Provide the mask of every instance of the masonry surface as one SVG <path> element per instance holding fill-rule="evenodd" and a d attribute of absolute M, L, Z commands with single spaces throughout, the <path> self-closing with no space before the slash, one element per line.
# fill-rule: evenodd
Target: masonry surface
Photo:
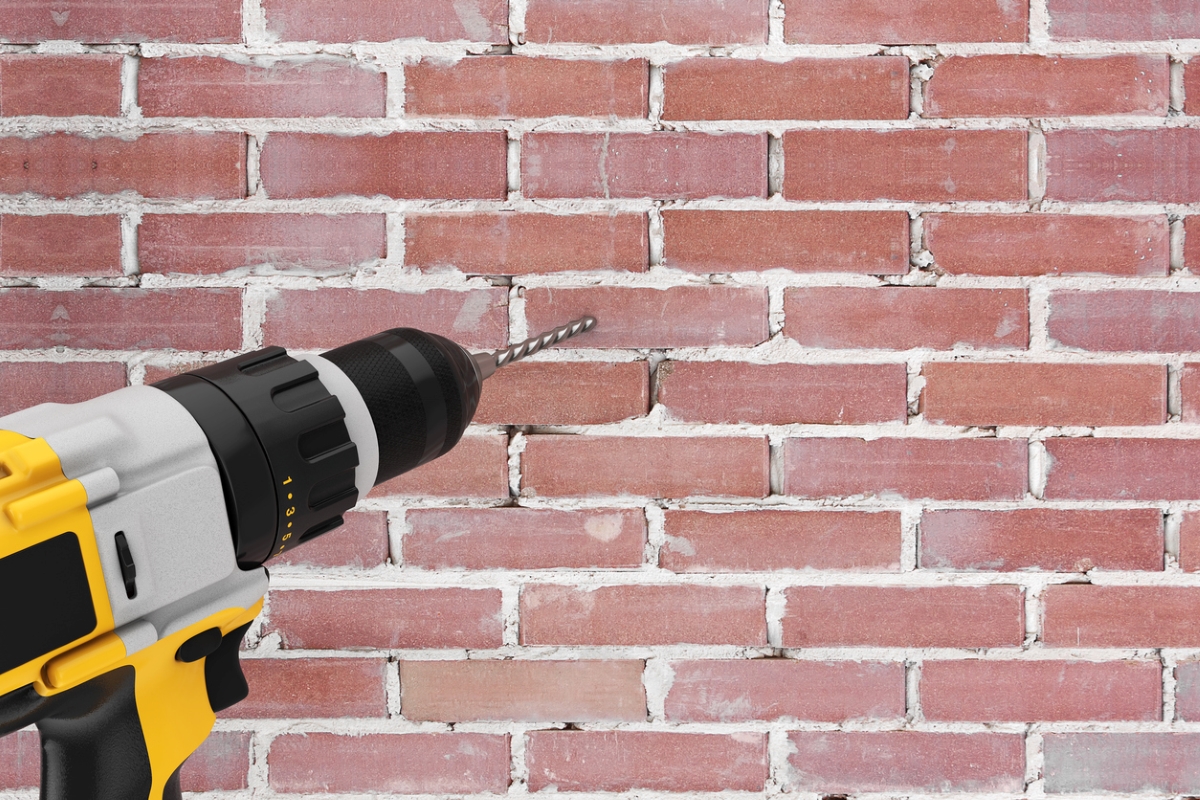
<path fill-rule="evenodd" d="M 474 349 L 496 348 L 590 311 L 597 330 L 489 380 L 476 423 L 451 455 L 375 490 L 340 530 L 272 565 L 272 590 L 244 657 L 252 697 L 219 717 L 217 730 L 184 770 L 185 788 L 207 798 L 577 796 L 821 796 L 1038 798 L 1067 794 L 1169 797 L 1200 794 L 1200 120 L 1200 6 L 1193 0 L 214 0 L 198 2 L 23 0 L 0 10 L 0 414 L 45 401 L 74 402 L 269 344 L 314 353 L 399 324 L 435 331 Z M 39 772 L 35 731 L 0 739 L 0 798 L 36 798 Z"/>

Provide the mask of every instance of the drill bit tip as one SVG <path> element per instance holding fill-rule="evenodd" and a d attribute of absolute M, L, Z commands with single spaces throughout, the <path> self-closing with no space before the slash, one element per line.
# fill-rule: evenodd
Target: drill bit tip
<path fill-rule="evenodd" d="M 486 379 L 497 369 L 527 357 L 545 348 L 559 343 L 567 339 L 595 328 L 597 321 L 594 316 L 587 315 L 507 348 L 488 353 L 481 353 L 474 356 L 476 362 L 480 369 L 481 377 Z"/>

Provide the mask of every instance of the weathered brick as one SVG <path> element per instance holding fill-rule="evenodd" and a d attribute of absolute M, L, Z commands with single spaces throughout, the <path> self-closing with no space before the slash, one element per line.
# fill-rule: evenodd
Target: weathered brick
<path fill-rule="evenodd" d="M 116 116 L 120 113 L 121 97 L 121 55 L 39 56 L 41 55 L 0 55 L 0 116 L 44 115 L 49 116 L 70 116 L 81 115 Z"/>
<path fill-rule="evenodd" d="M 637 789 L 673 792 L 762 791 L 768 775 L 767 735 L 760 733 L 740 733 L 729 735 L 639 731 L 533 731 L 527 736 L 527 756 L 530 791 L 556 790 L 560 791 L 619 792 Z"/>
<path fill-rule="evenodd" d="M 1062 793 L 1090 792 L 1151 793 L 1162 795 L 1194 794 L 1200 790 L 1200 734 L 1181 732 L 1164 733 L 1048 733 L 1043 738 L 1045 787 L 1047 792 Z"/>
<path fill-rule="evenodd" d="M 941 510 L 925 511 L 921 521 L 920 566 L 925 569 L 961 571 L 1012 571 L 1041 570 L 1059 572 L 1084 572 L 1093 570 L 1163 570 L 1163 517 L 1158 509 L 1104 510 L 1019 509 L 1010 511 Z"/>
<path fill-rule="evenodd" d="M 400 662 L 401 708 L 405 719 L 453 722 L 480 720 L 511 720 L 540 722 L 641 721 L 647 717 L 645 693 L 642 683 L 643 661 L 571 661 L 467 660 L 463 661 L 404 661 Z"/>
<path fill-rule="evenodd" d="M 210 733 L 201 745 L 187 760 L 181 768 L 180 781 L 182 789 L 187 792 L 234 791 L 247 788 L 250 763 L 250 746 L 252 734 L 248 732 L 217 731 Z"/>
<path fill-rule="evenodd" d="M 909 220 L 906 212 L 753 211 L 696 210 L 668 209 L 662 212 L 665 239 L 663 265 L 693 272 L 738 272 L 752 270 L 787 269 L 798 272 L 848 272 L 864 274 L 903 274 L 909 269 Z"/>
<path fill-rule="evenodd" d="M 695 362 L 668 361 L 660 364 L 657 375 L 658 404 L 666 406 L 671 417 L 683 420 L 716 423 L 789 424 L 861 424 L 905 420 L 907 412 L 906 390 L 907 376 L 904 364 L 771 364 L 765 365 L 718 361 Z"/>
<path fill-rule="evenodd" d="M 1180 547 L 1179 560 L 1181 568 L 1187 572 L 1195 572 L 1200 571 L 1200 515 L 1194 512 L 1184 514 L 1180 530 Z"/>
<path fill-rule="evenodd" d="M 627 495 L 669 498 L 700 496 L 765 497 L 768 492 L 768 444 L 765 437 L 640 437 L 573 435 L 531 435 L 522 458 L 522 495 L 545 497 Z"/>
<path fill-rule="evenodd" d="M 878 43 L 889 44 L 924 43 L 964 41 L 991 42 L 1024 42 L 1027 37 L 1028 3 L 964 3 L 953 0 L 904 0 L 888 3 L 865 3 L 848 0 L 793 0 L 785 16 L 784 31 L 786 41 L 795 43 L 822 44 Z"/>
<path fill-rule="evenodd" d="M 572 60 L 515 56 L 478 56 L 451 63 L 428 59 L 407 67 L 405 73 L 405 114 L 418 116 L 527 118 L 561 116 L 602 117 L 644 117 L 648 114 L 649 66 L 645 59 L 617 61 Z"/>
<path fill-rule="evenodd" d="M 1046 499 L 1183 500 L 1200 499 L 1200 473 L 1194 468 L 1200 453 L 1200 440 L 1109 438 L 1051 438 L 1044 441 L 1051 460 L 1045 491 Z"/>
<path fill-rule="evenodd" d="M 797 59 L 785 62 L 722 58 L 695 58 L 667 65 L 664 69 L 663 119 L 686 120 L 758 119 L 771 120 L 794 119 L 906 119 L 909 113 L 909 60 L 898 55 L 852 59 Z"/>
<path fill-rule="evenodd" d="M 369 497 L 388 497 L 397 496 L 508 499 L 510 493 L 508 469 L 508 440 L 505 434 L 464 436 L 450 452 L 416 469 L 380 484 L 370 493 Z"/>
<path fill-rule="evenodd" d="M 925 418 L 931 422 L 962 426 L 1024 425 L 1045 426 L 1157 425 L 1166 421 L 1167 373 L 1165 366 L 1133 364 L 1054 364 L 938 362 L 925 364 L 921 372 L 927 381 L 921 402 Z"/>
<path fill-rule="evenodd" d="M 649 380 L 647 363 L 642 361 L 617 363 L 595 362 L 534 362 L 513 363 L 496 373 L 484 383 L 483 394 L 475 418 L 476 422 L 530 425 L 576 425 L 609 423 L 646 415 L 649 404 Z"/>
<path fill-rule="evenodd" d="M 1049 0 L 1050 30 L 1052 38 L 1067 40 L 1118 40 L 1127 41 L 1196 38 L 1200 37 L 1200 9 L 1190 0 Z"/>
<path fill-rule="evenodd" d="M 932 721 L 1139 721 L 1151 722 L 1162 718 L 1162 667 L 1158 661 L 1122 661 L 1099 663 L 1072 661 L 985 661 L 981 660 L 937 661 L 926 660 L 921 668 L 920 691 L 922 708 L 926 719 Z"/>
<path fill-rule="evenodd" d="M 767 139 L 765 134 L 716 134 L 668 131 L 649 134 L 633 133 L 529 133 L 522 138 L 521 169 L 522 194 L 531 198 L 573 197 L 691 199 L 719 196 L 734 197 L 767 197 Z"/>
<path fill-rule="evenodd" d="M 1194 722 L 1200 719 L 1200 662 L 1194 661 L 1187 661 L 1177 665 L 1174 670 L 1174 676 L 1176 681 L 1175 702 L 1176 720 Z"/>
<path fill-rule="evenodd" d="M 666 719 L 674 721 L 729 722 L 789 718 L 827 722 L 840 722 L 848 720 L 899 720 L 905 716 L 904 667 L 898 663 L 802 661 L 772 658 L 768 659 L 683 662 L 672 664 L 673 679 L 665 703 Z"/>
<path fill-rule="evenodd" d="M 43 216 L 0 215 L 0 269 L 6 275 L 62 275 L 117 276 L 122 274 L 120 217 L 113 215 L 85 216 L 52 214 Z"/>
<path fill-rule="evenodd" d="M 765 44 L 767 40 L 767 3 L 762 0 L 652 0 L 648 2 L 631 2 L 627 0 L 590 0 L 586 4 L 570 0 L 530 0 L 526 14 L 526 35 L 529 41 L 547 44 L 569 42 L 616 44 L 665 41 L 677 44 Z"/>
<path fill-rule="evenodd" d="M 388 663 L 385 659 L 323 658 L 319 659 L 242 659 L 241 664 L 250 688 L 250 697 L 220 714 L 229 718 L 366 718 L 387 716 L 386 677 Z"/>
<path fill-rule="evenodd" d="M 395 2 L 391 0 L 363 0 L 347 6 L 331 6 L 323 0 L 263 0 L 268 32 L 286 41 L 350 42 L 363 41 L 389 41 L 397 39 L 426 39 L 432 41 L 466 40 L 496 44 L 508 44 L 508 0 L 422 0 L 418 2 Z"/>
<path fill-rule="evenodd" d="M 1184 78 L 1185 108 L 1186 113 L 1194 116 L 1200 113 L 1200 60 L 1193 59 L 1186 65 Z"/>
<path fill-rule="evenodd" d="M 269 756 L 269 785 L 274 792 L 442 794 L 504 793 L 508 788 L 510 769 L 509 736 L 474 733 L 434 733 L 343 735 L 328 733 L 283 734 L 272 741 Z"/>
<path fill-rule="evenodd" d="M 1017 734 L 979 733 L 934 733 L 910 731 L 865 732 L 813 731 L 790 733 L 789 776 L 788 787 L 791 791 L 839 793 L 913 791 L 921 793 L 962 792 L 1021 792 L 1024 787 L 1025 757 L 1024 737 Z"/>
<path fill-rule="evenodd" d="M 246 136 L 236 133 L 161 133 L 145 134 L 131 140 L 112 137 L 92 138 L 56 133 L 32 138 L 0 137 L 0 193 L 19 194 L 26 192 L 60 198 L 89 193 L 112 194 L 123 192 L 135 192 L 146 197 L 201 199 L 238 199 L 246 196 Z"/>
<path fill-rule="evenodd" d="M 457 269 L 467 273 L 491 275 L 519 275 L 570 270 L 614 270 L 645 272 L 648 264 L 648 221 L 644 214 L 589 214 L 573 215 L 500 212 L 484 213 L 410 215 L 405 218 L 405 264 L 425 269 Z"/>
<path fill-rule="evenodd" d="M 334 197 L 344 195 L 383 195 L 396 198 L 505 199 L 507 192 L 507 141 L 504 132 L 403 131 L 382 135 L 349 136 L 333 134 L 278 132 L 268 136 L 263 146 L 260 163 L 263 187 L 272 198 Z"/>
<path fill-rule="evenodd" d="M 278 290 L 268 298 L 263 328 L 265 341 L 279 346 L 316 350 L 336 347 L 392 328 L 409 327 L 444 336 L 468 348 L 495 348 L 505 346 L 508 340 L 507 288 L 477 289 L 465 292 L 433 289 L 418 294 L 389 291 L 328 288 L 314 290 Z"/>
<path fill-rule="evenodd" d="M 378 589 L 337 591 L 277 590 L 271 593 L 268 630 L 279 633 L 284 647 L 289 649 L 408 648 L 480 648 L 499 647 L 501 643 L 500 591 L 492 589 L 435 588 L 431 589 Z"/>
<path fill-rule="evenodd" d="M 598 286 L 578 289 L 538 288 L 525 291 L 525 312 L 531 333 L 549 329 L 585 315 L 596 316 L 598 327 L 571 342 L 568 347 L 595 348 L 613 347 L 644 348 L 701 347 L 719 345 L 756 345 L 769 338 L 766 288 L 706 285 L 673 287 L 665 289 Z"/>
<path fill-rule="evenodd" d="M 1113 290 L 1109 291 L 1060 291 L 1051 293 L 1048 328 L 1051 339 L 1064 346 L 1097 351 L 1186 352 L 1200 350 L 1200 293 L 1159 291 Z"/>
<path fill-rule="evenodd" d="M 1028 191 L 1027 132 L 1012 130 L 910 130 L 878 131 L 841 129 L 789 131 L 784 134 L 785 173 L 782 191 L 789 199 L 811 201 L 848 201 L 888 199 L 910 201 L 1024 200 Z"/>
<path fill-rule="evenodd" d="M 272 565 L 291 565 L 327 568 L 332 567 L 348 567 L 367 569 L 386 563 L 389 551 L 387 513 L 380 511 L 363 511 L 351 511 L 343 515 L 346 524 L 318 538 L 304 542 L 304 547 L 290 550 L 272 559 Z"/>
<path fill-rule="evenodd" d="M 1166 128 L 1153 130 L 1127 131 L 1089 130 L 1054 131 L 1046 133 L 1046 199 L 1073 202 L 1145 201 L 1173 203 L 1192 203 L 1200 201 L 1200 173 L 1191 165 L 1200 161 L 1200 129 L 1182 128 Z"/>
<path fill-rule="evenodd" d="M 784 295 L 785 335 L 808 347 L 829 348 L 863 348 L 902 350 L 914 348 L 950 349 L 965 346 L 981 349 L 1025 349 L 1029 339 L 1028 296 L 1024 289 L 956 289 L 913 287 L 854 288 L 850 287 L 788 288 Z"/>
<path fill-rule="evenodd" d="M 217 363 L 216 359 L 200 359 L 183 362 L 174 362 L 168 365 L 150 364 L 146 365 L 142 384 L 150 385 L 182 373 Z"/>
<path fill-rule="evenodd" d="M 661 550 L 660 566 L 674 572 L 733 572 L 824 569 L 869 571 L 899 571 L 901 519 L 896 512 L 869 513 L 842 511 L 795 511 L 761 510 L 731 513 L 709 513 L 701 511 L 671 510 L 665 514 L 666 541 Z"/>
<path fill-rule="evenodd" d="M 766 644 L 766 615 L 764 590 L 756 586 L 636 585 L 581 587 L 558 585 L 528 585 L 523 588 L 520 601 L 521 641 L 523 645 L 624 645 L 717 644 L 761 646 Z"/>
<path fill-rule="evenodd" d="M 646 533 L 646 522 L 642 510 L 619 509 L 571 511 L 516 508 L 489 508 L 485 509 L 419 509 L 407 511 L 406 519 L 409 529 L 403 540 L 404 564 L 432 569 L 551 569 L 636 568 L 642 564 Z"/>
<path fill-rule="evenodd" d="M 927 115 L 935 117 L 998 116 L 1032 117 L 1131 114 L 1166 116 L 1169 103 L 1170 65 L 1163 55 L 1129 55 L 1083 58 L 1012 55 L 950 57 L 937 66 L 926 89 L 925 108 Z"/>
<path fill-rule="evenodd" d="M 1021 645 L 1024 637 L 1023 602 L 1020 587 L 996 585 L 983 587 L 962 587 L 952 586 L 921 588 L 865 586 L 829 586 L 793 587 L 786 590 L 786 608 L 783 620 L 783 639 L 785 647 L 851 646 L 984 648 Z"/>
<path fill-rule="evenodd" d="M 386 253 L 385 215 L 379 214 L 351 214 L 331 216 L 312 214 L 146 214 L 138 228 L 138 250 L 140 271 L 144 273 L 173 273 L 214 274 L 240 268 L 266 264 L 278 269 L 296 268 L 325 271 L 346 270 L 368 261 L 383 258 Z"/>
<path fill-rule="evenodd" d="M 1043 597 L 1044 609 L 1043 640 L 1050 646 L 1079 647 L 1194 647 L 1200 642 L 1200 627 L 1197 623 L 1195 611 L 1200 600 L 1200 591 L 1194 588 L 1142 586 L 1102 586 L 1079 584 L 1047 587 Z"/>
<path fill-rule="evenodd" d="M 80 289 L 69 292 L 22 289 L 0 289 L 0 318 L 6 321 L 0 328 L 0 349 L 29 349 L 63 347 L 82 349 L 137 349 L 228 350 L 241 348 L 241 291 L 234 289 Z"/>
<path fill-rule="evenodd" d="M 113 362 L 74 362 L 60 363 L 38 362 L 0 362 L 0 416 L 46 402 L 63 403 L 78 403 L 123 387 L 127 381 L 125 364 Z"/>
<path fill-rule="evenodd" d="M 58 0 L 20 0 L 5 4 L 3 20 L 0 24 L 0 39 L 16 43 L 33 43 L 48 40 L 72 40 L 95 43 L 159 41 L 233 43 L 242 41 L 241 0 L 212 0 L 202 3 L 163 3 L 156 0 L 103 0 L 81 4 L 64 4 Z"/>
<path fill-rule="evenodd" d="M 40 783 L 40 769 L 41 757 L 38 731 L 22 730 L 0 738 L 0 788 L 15 789 L 38 787 Z"/>
<path fill-rule="evenodd" d="M 1017 500 L 1024 496 L 1027 485 L 1028 456 L 1025 440 L 987 438 L 951 440 L 933 439 L 883 438 L 870 441 L 848 438 L 790 438 L 784 442 L 784 493 L 804 497 L 845 497 L 859 495 L 882 497 L 929 498 L 948 500 Z"/>
<path fill-rule="evenodd" d="M 997 276 L 1048 275 L 1077 273 L 1134 276 L 1166 276 L 1170 268 L 1170 234 L 1166 217 L 1121 217 L 1023 213 L 1009 215 L 931 214 L 924 217 L 926 246 L 932 253 L 939 268 L 949 273 Z"/>
<path fill-rule="evenodd" d="M 1191 269 L 1200 272 L 1200 217 L 1192 216 L 1185 219 L 1184 265 Z M 1200 79 L 1198 79 L 1195 94 L 1198 98 L 1193 105 L 1197 107 L 1189 110 L 1189 113 L 1200 115 Z M 1200 65 L 1191 70 L 1191 74 L 1200 75 Z M 1195 63 L 1200 64 L 1200 60 Z"/>

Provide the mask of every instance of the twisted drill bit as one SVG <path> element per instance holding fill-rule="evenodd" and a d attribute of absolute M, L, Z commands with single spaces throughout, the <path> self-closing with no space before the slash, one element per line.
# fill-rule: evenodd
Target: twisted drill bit
<path fill-rule="evenodd" d="M 592 329 L 596 324 L 596 319 L 589 315 L 560 326 L 507 348 L 487 353 L 474 354 L 474 358 L 480 370 L 482 377 L 486 379 L 499 368 L 532 355 L 547 347 L 557 344 L 567 339 Z"/>

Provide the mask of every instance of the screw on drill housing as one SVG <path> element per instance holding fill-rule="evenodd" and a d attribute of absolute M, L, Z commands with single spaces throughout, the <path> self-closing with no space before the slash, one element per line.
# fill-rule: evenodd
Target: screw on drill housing
<path fill-rule="evenodd" d="M 536 353 L 545 348 L 592 329 L 596 324 L 596 319 L 591 316 L 586 316 L 562 326 L 560 326 L 507 348 L 488 353 L 475 354 L 474 358 L 481 372 L 481 377 L 486 378 L 493 374 L 497 369 Z"/>

